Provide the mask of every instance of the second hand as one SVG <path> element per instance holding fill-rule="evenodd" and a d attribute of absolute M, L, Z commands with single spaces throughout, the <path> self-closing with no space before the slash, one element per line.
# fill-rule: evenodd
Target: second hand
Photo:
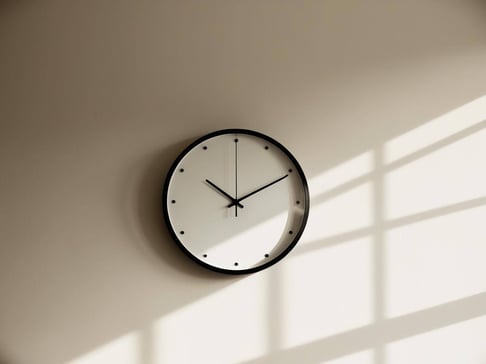
<path fill-rule="evenodd" d="M 238 186 L 237 182 L 238 178 L 238 149 L 237 147 L 238 143 L 238 139 L 236 138 L 234 139 L 235 145 L 235 200 L 237 200 L 238 196 Z M 235 204 L 235 217 L 237 217 L 237 207 Z"/>

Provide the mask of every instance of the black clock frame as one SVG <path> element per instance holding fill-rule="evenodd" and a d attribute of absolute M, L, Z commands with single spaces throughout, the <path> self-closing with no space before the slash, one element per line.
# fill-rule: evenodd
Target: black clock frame
<path fill-rule="evenodd" d="M 240 275 L 254 273 L 265 269 L 275 264 L 281 260 L 293 249 L 300 239 L 306 226 L 310 209 L 310 201 L 308 184 L 303 170 L 297 160 L 288 149 L 276 140 L 262 133 L 248 129 L 243 129 L 234 128 L 230 129 L 223 129 L 212 132 L 201 137 L 194 141 L 181 152 L 170 167 L 167 173 L 163 189 L 163 207 L 164 219 L 171 236 L 177 245 L 187 256 L 200 265 L 210 270 L 221 273 L 235 275 Z M 197 146 L 203 142 L 214 137 L 227 134 L 244 134 L 258 137 L 267 141 L 281 150 L 293 163 L 301 179 L 304 190 L 304 212 L 299 229 L 293 233 L 293 238 L 290 244 L 279 254 L 263 264 L 252 268 L 236 270 L 220 268 L 207 263 L 197 257 L 188 250 L 179 238 L 177 233 L 173 228 L 169 217 L 168 206 L 169 199 L 168 192 L 170 181 L 175 172 L 177 167 L 182 159 Z"/>

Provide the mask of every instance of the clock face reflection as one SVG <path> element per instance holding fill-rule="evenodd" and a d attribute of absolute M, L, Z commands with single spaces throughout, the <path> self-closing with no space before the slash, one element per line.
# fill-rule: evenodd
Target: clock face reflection
<path fill-rule="evenodd" d="M 224 273 L 237 274 L 256 272 L 278 262 L 294 247 L 303 232 L 309 212 L 309 195 L 305 176 L 297 161 L 285 147 L 270 137 L 254 131 L 242 129 L 226 129 L 209 134 L 197 140 L 182 152 L 173 164 L 167 176 L 164 191 L 164 212 L 169 231 L 180 248 L 195 261 L 207 268 Z"/>

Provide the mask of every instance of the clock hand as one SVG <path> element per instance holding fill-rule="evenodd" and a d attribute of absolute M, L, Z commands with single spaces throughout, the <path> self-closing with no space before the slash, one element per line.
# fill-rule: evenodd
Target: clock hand
<path fill-rule="evenodd" d="M 235 201 L 238 197 L 238 153 L 238 139 L 236 138 L 234 139 L 235 145 L 235 200 L 233 200 L 233 204 Z M 237 217 L 237 205 L 235 204 L 235 217 Z"/>
<path fill-rule="evenodd" d="M 232 206 L 235 205 L 239 206 L 241 208 L 245 207 L 242 205 L 235 199 L 223 190 L 209 180 L 207 178 L 205 181 L 214 188 L 226 197 L 232 201 Z"/>
<path fill-rule="evenodd" d="M 288 177 L 288 174 L 285 175 L 259 188 L 245 195 L 238 199 L 234 199 L 231 204 L 227 205 L 228 209 L 229 208 L 233 206 L 243 200 L 261 191 L 266 188 L 267 188 Z"/>

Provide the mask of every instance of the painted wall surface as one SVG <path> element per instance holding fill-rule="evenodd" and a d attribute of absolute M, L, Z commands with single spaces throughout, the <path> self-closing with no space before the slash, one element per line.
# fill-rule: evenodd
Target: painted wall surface
<path fill-rule="evenodd" d="M 486 2 L 477 0 L 388 0 L 108 1 L 6 1 L 0 1 L 0 364 L 118 363 L 137 364 L 207 363 L 238 364 L 328 363 L 337 364 L 486 364 Z M 312 206 L 308 227 L 299 245 L 284 261 L 258 274 L 236 277 L 219 275 L 195 266 L 171 241 L 161 213 L 161 188 L 170 163 L 189 142 L 213 130 L 236 127 L 254 129 L 278 139 L 297 156 L 309 179 Z"/>

